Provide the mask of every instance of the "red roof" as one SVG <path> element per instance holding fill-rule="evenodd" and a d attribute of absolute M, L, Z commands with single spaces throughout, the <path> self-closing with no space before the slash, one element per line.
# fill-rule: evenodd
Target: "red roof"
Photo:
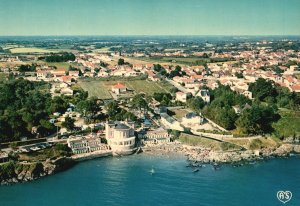
<path fill-rule="evenodd" d="M 115 89 L 123 89 L 127 87 L 123 84 L 119 83 L 115 85 L 112 87 Z"/>
<path fill-rule="evenodd" d="M 72 77 L 70 76 L 63 76 L 61 77 L 62 81 L 66 82 L 64 81 L 71 81 Z"/>
<path fill-rule="evenodd" d="M 295 85 L 291 86 L 292 90 L 295 91 L 300 91 L 300 83 L 299 85 Z"/>

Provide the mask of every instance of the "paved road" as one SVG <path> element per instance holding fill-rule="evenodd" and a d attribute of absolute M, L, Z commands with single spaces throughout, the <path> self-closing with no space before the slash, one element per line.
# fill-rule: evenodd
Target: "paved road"
<path fill-rule="evenodd" d="M 186 93 L 190 92 L 185 88 L 179 84 L 173 81 L 174 80 L 164 79 L 167 81 L 179 90 L 185 93 Z"/>

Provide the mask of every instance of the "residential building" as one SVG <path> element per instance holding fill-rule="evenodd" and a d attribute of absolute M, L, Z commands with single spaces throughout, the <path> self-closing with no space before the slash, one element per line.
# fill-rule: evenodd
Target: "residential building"
<path fill-rule="evenodd" d="M 123 84 L 119 83 L 117 84 L 113 86 L 112 85 L 112 90 L 115 94 L 119 94 L 123 93 L 127 91 L 127 87 Z"/>

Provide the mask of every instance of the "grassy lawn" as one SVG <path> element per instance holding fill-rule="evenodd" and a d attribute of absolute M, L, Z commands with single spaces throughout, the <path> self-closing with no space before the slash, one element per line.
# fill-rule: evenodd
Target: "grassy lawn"
<path fill-rule="evenodd" d="M 176 119 L 180 119 L 186 115 L 186 114 L 190 112 L 188 109 L 171 109 L 171 111 L 175 113 L 175 117 Z"/>
<path fill-rule="evenodd" d="M 38 48 L 29 48 L 31 47 L 25 48 L 25 47 L 23 48 L 14 48 L 10 49 L 10 52 L 13 53 L 47 53 L 54 52 L 56 51 L 49 50 Z"/>
<path fill-rule="evenodd" d="M 250 139 L 248 138 L 242 138 L 236 139 L 232 138 L 225 140 L 228 142 L 238 145 L 247 149 L 252 149 L 252 150 L 256 149 L 267 148 L 274 148 L 278 146 L 279 143 L 280 145 L 280 140 L 276 138 L 270 137 L 263 137 L 261 138 Z"/>
<path fill-rule="evenodd" d="M 281 118 L 279 121 L 273 124 L 273 128 L 275 129 L 275 134 L 279 136 L 280 137 L 287 137 L 297 135 L 295 136 L 300 136 L 300 112 L 298 111 L 281 110 L 280 112 Z"/>
<path fill-rule="evenodd" d="M 70 65 L 72 65 L 71 63 L 65 62 L 43 62 L 43 63 L 48 65 L 49 66 L 54 66 L 58 69 L 61 69 L 68 70 Z"/>
<path fill-rule="evenodd" d="M 94 96 L 101 99 L 111 99 L 112 97 L 108 91 L 108 89 L 106 85 L 105 85 L 103 81 L 81 81 L 77 83 L 80 85 L 83 90 L 88 91 L 90 97 Z"/>
<path fill-rule="evenodd" d="M 192 146 L 200 146 L 206 148 L 210 148 L 217 151 L 225 151 L 229 150 L 240 149 L 240 147 L 230 143 L 225 142 L 221 142 L 214 140 L 197 136 L 193 135 L 186 134 L 182 132 L 178 140 L 184 144 Z"/>
<path fill-rule="evenodd" d="M 110 90 L 111 92 L 111 87 L 116 84 L 119 83 L 125 84 L 128 88 L 134 90 L 136 94 L 137 93 L 144 93 L 148 95 L 152 95 L 156 92 L 169 92 L 172 87 L 173 86 L 168 84 L 170 83 L 162 82 L 153 82 L 145 80 L 119 80 L 121 81 L 113 80 L 106 81 L 104 80 L 93 80 L 89 81 L 82 81 L 78 82 L 79 84 L 84 90 L 89 92 L 89 96 L 95 96 L 102 99 L 108 99 L 112 98 L 109 92 Z"/>

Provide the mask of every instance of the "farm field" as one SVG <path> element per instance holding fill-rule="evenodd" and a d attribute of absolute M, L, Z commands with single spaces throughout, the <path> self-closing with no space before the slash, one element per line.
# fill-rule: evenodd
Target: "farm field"
<path fill-rule="evenodd" d="M 107 88 L 103 83 L 105 82 L 101 81 L 81 81 L 77 83 L 79 84 L 79 85 L 83 90 L 88 91 L 89 97 L 95 96 L 96 97 L 102 99 L 111 99 L 112 97 Z"/>
<path fill-rule="evenodd" d="M 96 80 L 93 80 L 89 81 L 82 81 L 78 82 L 79 84 L 84 90 L 89 92 L 89 96 L 95 96 L 102 99 L 108 99 L 112 98 L 112 97 L 109 92 L 110 91 L 112 86 L 118 83 L 120 83 L 125 84 L 128 88 L 134 90 L 136 94 L 137 93 L 144 93 L 148 95 L 152 95 L 156 92 L 169 92 L 170 90 L 173 86 L 166 82 L 152 82 L 145 80 L 122 80 L 118 81 L 116 80 L 110 81 Z"/>
<path fill-rule="evenodd" d="M 43 62 L 43 64 L 45 64 L 49 66 L 54 66 L 58 69 L 61 69 L 68 70 L 70 66 L 72 66 L 76 67 L 76 65 L 72 63 L 64 62 Z"/>
<path fill-rule="evenodd" d="M 229 62 L 225 59 L 212 59 L 208 58 L 190 57 L 132 57 L 131 60 L 136 61 L 141 61 L 151 63 L 158 63 L 168 65 L 191 65 L 189 66 L 203 65 L 207 63 L 213 63 L 214 61 L 219 62 Z M 234 61 L 229 61 L 232 62 Z"/>
<path fill-rule="evenodd" d="M 26 48 L 27 47 L 24 47 L 20 48 L 14 48 L 10 49 L 10 52 L 13 53 L 44 53 L 57 52 L 55 51 L 45 49 L 37 48 L 30 47 Z"/>

